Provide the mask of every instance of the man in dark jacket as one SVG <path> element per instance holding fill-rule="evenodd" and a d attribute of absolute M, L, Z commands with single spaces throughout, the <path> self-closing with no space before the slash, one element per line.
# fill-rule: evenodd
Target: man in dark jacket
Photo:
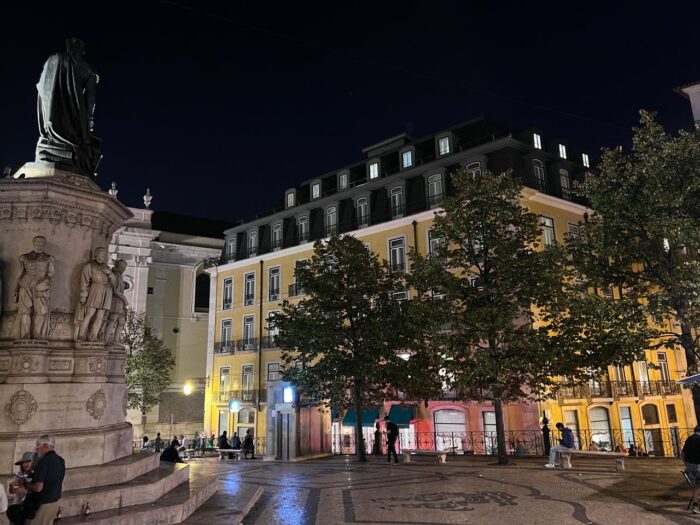
<path fill-rule="evenodd" d="M 251 459 L 255 459 L 254 452 L 255 454 L 255 446 L 253 437 L 252 433 L 252 429 L 248 428 L 242 444 L 242 448 L 244 452 L 244 457 L 247 458 L 249 451 L 251 455 Z"/>
<path fill-rule="evenodd" d="M 572 431 L 560 422 L 557 422 L 556 427 L 561 433 L 560 444 L 550 447 L 549 463 L 544 466 L 547 468 L 555 468 L 556 457 L 557 453 L 572 449 L 575 445 L 574 437 Z"/>
<path fill-rule="evenodd" d="M 178 451 L 179 443 L 177 440 L 173 440 L 170 445 L 162 453 L 160 457 L 160 461 L 180 463 L 183 463 L 183 461 L 180 457 Z"/>
<path fill-rule="evenodd" d="M 390 420 L 389 415 L 384 418 L 386 424 L 387 446 L 387 462 L 390 462 L 393 453 L 395 463 L 398 464 L 398 459 L 395 448 L 395 444 L 399 434 L 398 426 Z"/>
<path fill-rule="evenodd" d="M 694 489 L 693 496 L 693 501 L 691 505 L 691 512 L 696 513 L 700 513 L 698 506 L 700 502 L 700 424 L 694 428 L 694 432 L 686 441 L 682 450 L 682 457 L 685 464 L 686 475 L 692 484 Z"/>

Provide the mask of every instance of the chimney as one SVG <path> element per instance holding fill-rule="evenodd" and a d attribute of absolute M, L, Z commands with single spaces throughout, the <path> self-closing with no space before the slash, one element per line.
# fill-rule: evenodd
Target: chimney
<path fill-rule="evenodd" d="M 696 126 L 700 126 L 700 81 L 679 87 L 674 90 L 679 94 L 690 101 L 693 118 Z"/>

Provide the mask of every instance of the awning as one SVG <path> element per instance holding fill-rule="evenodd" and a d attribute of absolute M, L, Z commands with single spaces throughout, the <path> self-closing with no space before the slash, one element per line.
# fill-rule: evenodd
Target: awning
<path fill-rule="evenodd" d="M 379 416 L 379 411 L 375 408 L 363 408 L 362 411 L 362 419 L 361 417 L 363 427 L 375 427 L 375 422 Z M 354 427 L 356 420 L 355 412 L 354 408 L 347 409 L 347 411 L 343 419 L 343 426 L 350 426 Z"/>
<path fill-rule="evenodd" d="M 331 421 L 336 421 L 338 418 L 339 420 L 339 410 L 336 408 L 332 408 L 331 411 Z"/>
<path fill-rule="evenodd" d="M 700 374 L 694 374 L 696 375 L 689 376 L 681 379 L 677 381 L 678 383 L 683 384 L 687 384 L 700 383 Z"/>
<path fill-rule="evenodd" d="M 410 424 L 410 421 L 415 419 L 415 406 L 410 406 L 392 405 L 388 414 L 391 421 L 399 427 L 407 428 Z"/>

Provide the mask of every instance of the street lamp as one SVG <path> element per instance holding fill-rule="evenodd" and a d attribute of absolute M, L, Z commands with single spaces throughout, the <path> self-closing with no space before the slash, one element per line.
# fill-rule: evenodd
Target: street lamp
<path fill-rule="evenodd" d="M 229 406 L 228 408 L 230 413 L 238 413 L 240 409 L 240 401 L 235 399 L 231 399 L 229 402 Z"/>
<path fill-rule="evenodd" d="M 187 396 L 191 395 L 194 389 L 194 388 L 191 382 L 190 383 L 189 381 L 184 384 L 183 391 L 184 395 Z"/>

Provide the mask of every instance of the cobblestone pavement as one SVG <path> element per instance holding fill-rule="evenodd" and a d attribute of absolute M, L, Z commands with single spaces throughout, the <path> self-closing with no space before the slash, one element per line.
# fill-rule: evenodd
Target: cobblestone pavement
<path fill-rule="evenodd" d="M 433 464 L 428 457 L 408 464 L 393 465 L 374 457 L 366 464 L 357 464 L 352 457 L 337 457 L 296 463 L 249 461 L 221 463 L 214 459 L 193 460 L 193 470 L 204 475 L 217 475 L 221 485 L 220 493 L 235 494 L 243 486 L 249 489 L 258 485 L 264 489 L 262 497 L 242 522 L 247 525 L 258 524 L 310 525 L 363 524 L 553 524 L 699 524 L 700 516 L 691 514 L 685 509 L 691 493 L 680 473 L 682 466 L 679 460 L 654 458 L 631 458 L 626 461 L 627 472 L 616 473 L 613 460 L 575 459 L 573 470 L 544 469 L 545 458 L 517 458 L 510 466 L 497 466 L 493 457 L 448 457 L 448 464 Z"/>

